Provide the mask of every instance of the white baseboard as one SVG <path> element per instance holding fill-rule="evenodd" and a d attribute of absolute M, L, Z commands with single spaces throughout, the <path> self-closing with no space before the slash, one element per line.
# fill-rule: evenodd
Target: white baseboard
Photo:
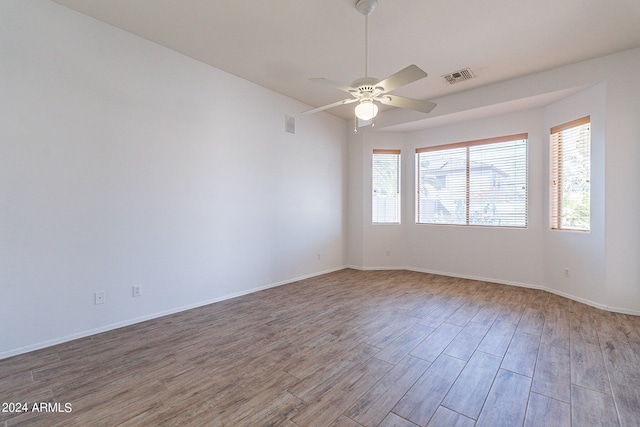
<path fill-rule="evenodd" d="M 347 265 L 345 268 L 353 269 L 361 271 L 389 271 L 404 270 L 408 270 L 406 267 L 402 266 L 386 266 L 378 267 L 380 266 L 372 267 L 367 267 L 351 265 Z"/>

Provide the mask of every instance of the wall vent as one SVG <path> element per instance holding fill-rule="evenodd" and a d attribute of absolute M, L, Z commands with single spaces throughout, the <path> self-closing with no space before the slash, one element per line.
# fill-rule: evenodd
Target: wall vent
<path fill-rule="evenodd" d="M 291 134 L 295 134 L 295 118 L 287 115 L 285 115 L 285 132 Z"/>
<path fill-rule="evenodd" d="M 450 85 L 463 81 L 471 79 L 475 77 L 473 73 L 470 68 L 464 68 L 466 69 L 459 70 L 442 76 L 445 80 Z"/>

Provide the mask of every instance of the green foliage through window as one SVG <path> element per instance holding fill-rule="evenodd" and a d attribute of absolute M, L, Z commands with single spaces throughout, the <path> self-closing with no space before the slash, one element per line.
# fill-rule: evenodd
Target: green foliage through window
<path fill-rule="evenodd" d="M 551 128 L 551 229 L 558 229 L 586 231 L 590 230 L 590 116 Z"/>

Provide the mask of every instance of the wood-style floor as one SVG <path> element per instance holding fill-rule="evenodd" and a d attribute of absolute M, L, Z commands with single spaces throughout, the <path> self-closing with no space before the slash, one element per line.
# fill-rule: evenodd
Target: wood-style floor
<path fill-rule="evenodd" d="M 51 409 L 65 410 L 68 402 L 71 412 L 0 413 L 0 425 L 75 426 L 378 426 L 575 426 L 640 426 L 640 318 L 603 311 L 542 291 L 405 271 L 362 271 L 344 270 L 17 356 L 0 361 L 0 402 L 52 402 Z"/>

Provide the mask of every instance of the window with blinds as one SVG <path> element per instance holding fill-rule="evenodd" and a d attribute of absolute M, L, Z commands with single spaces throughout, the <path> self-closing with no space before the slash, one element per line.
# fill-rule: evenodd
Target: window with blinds
<path fill-rule="evenodd" d="M 551 133 L 551 167 L 550 188 L 551 229 L 586 231 L 590 231 L 590 115 L 552 128 Z"/>
<path fill-rule="evenodd" d="M 527 227 L 527 133 L 508 136 L 416 149 L 416 222 L 424 224 L 444 224 L 512 227 Z"/>
<path fill-rule="evenodd" d="M 373 150 L 372 173 L 372 223 L 400 223 L 400 170 L 400 150 L 383 150 L 378 149 Z"/>

